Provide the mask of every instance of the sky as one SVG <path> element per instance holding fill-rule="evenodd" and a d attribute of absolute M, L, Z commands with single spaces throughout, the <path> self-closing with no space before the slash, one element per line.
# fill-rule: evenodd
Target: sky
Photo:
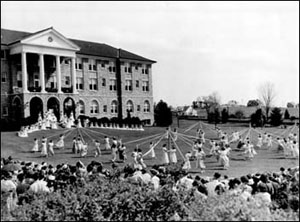
<path fill-rule="evenodd" d="M 274 84 L 276 95 L 273 106 L 286 106 L 287 102 L 299 103 L 299 1 L 262 2 L 258 1 L 250 2 L 211 2 L 207 1 L 178 2 L 167 1 L 121 2 L 89 1 L 57 2 L 52 1 L 24 2 L 1 1 L 1 28 L 30 32 L 35 32 L 52 26 L 55 29 L 68 38 L 72 38 L 109 44 L 117 48 L 121 48 L 158 62 L 152 66 L 153 89 L 154 103 L 162 100 L 173 106 L 189 105 L 200 96 L 206 96 L 217 91 L 223 104 L 235 99 L 239 104 L 245 105 L 249 100 L 259 98 L 258 87 L 268 81 Z"/>

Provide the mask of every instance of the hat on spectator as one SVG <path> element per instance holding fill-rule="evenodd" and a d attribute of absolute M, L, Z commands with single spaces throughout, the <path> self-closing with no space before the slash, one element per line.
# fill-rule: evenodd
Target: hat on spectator
<path fill-rule="evenodd" d="M 53 175 L 49 175 L 48 178 L 50 180 L 55 180 L 55 176 Z"/>

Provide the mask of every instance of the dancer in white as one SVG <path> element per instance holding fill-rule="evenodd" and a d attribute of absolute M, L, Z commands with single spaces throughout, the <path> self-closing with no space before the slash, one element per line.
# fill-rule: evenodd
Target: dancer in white
<path fill-rule="evenodd" d="M 117 147 L 117 141 L 113 136 L 113 140 L 111 148 L 112 154 L 111 152 L 112 156 L 112 160 L 110 161 L 115 162 L 116 161 L 118 148 Z"/>
<path fill-rule="evenodd" d="M 94 141 L 95 145 L 95 157 L 100 156 L 101 156 L 101 153 L 100 142 L 97 140 Z"/>
<path fill-rule="evenodd" d="M 38 152 L 39 150 L 39 143 L 38 145 L 39 140 L 36 138 L 34 138 L 34 145 L 31 151 L 34 152 Z"/>
<path fill-rule="evenodd" d="M 223 167 L 224 169 L 228 169 L 229 165 L 229 159 L 228 155 L 231 149 L 232 148 L 227 148 L 227 150 L 224 146 L 223 149 L 222 147 L 220 151 L 219 149 L 219 155 L 220 155 L 219 157 L 220 163 Z"/>
<path fill-rule="evenodd" d="M 140 168 L 145 169 L 147 167 L 145 163 L 144 163 L 142 151 L 141 149 L 137 149 L 137 155 L 136 160 L 139 167 Z"/>
<path fill-rule="evenodd" d="M 77 148 L 76 149 L 77 153 L 81 153 L 83 148 L 83 142 L 79 136 L 77 139 L 76 146 Z"/>
<path fill-rule="evenodd" d="M 82 143 L 82 146 L 80 156 L 82 157 L 86 157 L 86 156 L 88 152 L 88 143 Z"/>
<path fill-rule="evenodd" d="M 165 144 L 163 144 L 162 151 L 163 151 L 163 155 L 162 164 L 166 164 L 165 165 L 169 164 L 169 159 L 167 145 Z"/>
<path fill-rule="evenodd" d="M 50 140 L 48 144 L 49 157 L 50 155 L 53 156 L 54 156 L 54 151 L 53 147 L 54 149 L 54 144 L 52 140 Z"/>
<path fill-rule="evenodd" d="M 59 139 L 57 143 L 55 144 L 56 148 L 60 149 L 64 149 L 64 136 L 65 135 L 61 134 Z"/>
<path fill-rule="evenodd" d="M 73 137 L 72 146 L 72 151 L 75 155 L 77 152 L 77 142 L 76 137 Z"/>
<path fill-rule="evenodd" d="M 199 147 L 196 153 L 196 169 L 200 168 L 200 172 L 203 173 L 205 168 L 206 168 L 205 163 L 204 165 L 205 152 L 201 149 L 203 148 Z"/>
<path fill-rule="evenodd" d="M 299 159 L 299 145 L 295 139 L 292 144 L 292 157 L 298 159 Z"/>
<path fill-rule="evenodd" d="M 43 157 L 47 157 L 48 156 L 47 149 L 47 138 L 43 137 L 41 141 L 42 145 L 41 150 L 41 156 Z"/>
<path fill-rule="evenodd" d="M 245 145 L 245 150 L 244 155 L 245 153 L 245 159 L 249 159 L 252 160 L 254 156 L 255 155 L 257 154 L 255 150 L 254 151 L 254 147 L 252 143 L 249 142 L 251 141 L 247 141 L 247 143 Z"/>
<path fill-rule="evenodd" d="M 263 144 L 267 144 L 268 142 L 268 134 L 265 132 L 263 136 Z"/>
<path fill-rule="evenodd" d="M 190 161 L 191 153 L 189 150 L 185 155 L 185 161 L 183 166 L 182 169 L 187 171 L 191 169 L 191 165 Z"/>
<path fill-rule="evenodd" d="M 267 138 L 267 148 L 272 148 L 272 139 L 271 135 L 268 135 Z"/>
<path fill-rule="evenodd" d="M 176 162 L 177 164 L 177 160 L 176 151 L 177 151 L 174 145 L 170 150 L 169 153 L 169 158 L 170 162 L 175 164 Z"/>
<path fill-rule="evenodd" d="M 105 138 L 105 150 L 110 150 L 111 148 L 109 139 L 106 135 L 104 138 Z"/>
<path fill-rule="evenodd" d="M 263 144 L 263 139 L 260 133 L 258 136 L 258 138 L 257 145 L 255 145 L 259 148 L 261 148 Z"/>
<path fill-rule="evenodd" d="M 174 141 L 177 141 L 178 135 L 177 129 L 175 127 L 174 129 L 174 133 L 173 131 L 174 135 Z"/>

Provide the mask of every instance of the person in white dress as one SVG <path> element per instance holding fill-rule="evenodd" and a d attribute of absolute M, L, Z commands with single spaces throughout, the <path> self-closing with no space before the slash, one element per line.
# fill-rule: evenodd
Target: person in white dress
<path fill-rule="evenodd" d="M 174 145 L 170 150 L 169 153 L 169 157 L 170 163 L 175 163 L 173 164 L 177 163 L 177 159 L 176 152 L 177 151 Z"/>
<path fill-rule="evenodd" d="M 196 153 L 196 169 L 200 168 L 201 172 L 202 173 L 206 167 L 204 163 L 205 153 L 202 148 L 199 147 L 197 152 Z"/>
<path fill-rule="evenodd" d="M 177 129 L 175 127 L 173 131 L 174 141 L 177 141 L 178 135 Z"/>
<path fill-rule="evenodd" d="M 136 160 L 139 167 L 140 168 L 145 169 L 147 167 L 145 163 L 144 163 L 142 151 L 141 149 L 137 149 L 137 155 Z"/>
<path fill-rule="evenodd" d="M 31 152 L 38 152 L 39 150 L 39 143 L 38 145 L 39 140 L 36 138 L 34 138 L 34 144 L 32 149 Z"/>
<path fill-rule="evenodd" d="M 115 162 L 116 161 L 118 148 L 117 147 L 117 141 L 114 137 L 113 140 L 111 148 L 112 160 L 110 161 Z"/>
<path fill-rule="evenodd" d="M 135 148 L 131 155 L 133 159 L 133 165 L 136 170 L 138 167 L 137 158 L 138 152 L 138 148 Z"/>
<path fill-rule="evenodd" d="M 231 148 L 227 148 L 227 150 L 224 146 L 223 149 L 222 147 L 220 151 L 219 149 L 219 157 L 220 163 L 223 167 L 224 169 L 228 169 L 229 165 L 229 160 L 228 153 L 230 152 Z"/>
<path fill-rule="evenodd" d="M 245 155 L 245 159 L 249 159 L 252 160 L 254 156 L 255 155 L 257 154 L 255 150 L 254 149 L 253 143 L 252 145 L 249 140 L 248 142 L 247 140 L 247 143 L 245 145 L 245 149 L 244 153 Z"/>
<path fill-rule="evenodd" d="M 187 171 L 191 169 L 191 165 L 190 161 L 191 153 L 189 150 L 185 155 L 185 161 L 183 166 L 182 169 Z"/>
<path fill-rule="evenodd" d="M 169 164 L 169 159 L 168 152 L 169 152 L 167 148 L 167 144 L 163 144 L 162 151 L 163 151 L 163 155 L 162 164 L 166 164 L 165 165 Z"/>
<path fill-rule="evenodd" d="M 82 146 L 80 156 L 82 157 L 86 157 L 86 156 L 88 152 L 88 143 L 82 143 Z"/>
<path fill-rule="evenodd" d="M 43 137 L 41 141 L 42 146 L 41 147 L 41 156 L 43 157 L 47 157 L 48 156 L 47 149 L 47 138 Z"/>
<path fill-rule="evenodd" d="M 267 148 L 272 148 L 272 139 L 271 135 L 268 135 L 267 138 Z"/>
<path fill-rule="evenodd" d="M 265 132 L 263 136 L 263 144 L 267 144 L 268 142 L 268 134 Z"/>
<path fill-rule="evenodd" d="M 83 146 L 83 142 L 79 136 L 77 139 L 77 143 L 76 144 L 77 148 L 76 149 L 77 153 L 81 153 L 82 151 Z"/>
<path fill-rule="evenodd" d="M 104 137 L 105 141 L 105 150 L 110 150 L 111 148 L 109 138 L 106 136 Z"/>
<path fill-rule="evenodd" d="M 95 157 L 100 156 L 101 156 L 101 153 L 100 142 L 97 140 L 94 141 L 95 145 Z"/>
<path fill-rule="evenodd" d="M 56 148 L 60 149 L 64 149 L 64 136 L 65 135 L 61 134 L 57 143 L 55 144 Z"/>
<path fill-rule="evenodd" d="M 259 148 L 261 148 L 263 144 L 263 139 L 260 133 L 258 136 L 258 138 L 257 145 L 255 145 Z"/>
<path fill-rule="evenodd" d="M 299 159 L 299 145 L 295 139 L 292 144 L 292 157 L 298 159 Z"/>
<path fill-rule="evenodd" d="M 52 140 L 50 140 L 48 144 L 48 150 L 49 156 L 52 155 L 50 156 L 54 156 L 54 144 Z"/>

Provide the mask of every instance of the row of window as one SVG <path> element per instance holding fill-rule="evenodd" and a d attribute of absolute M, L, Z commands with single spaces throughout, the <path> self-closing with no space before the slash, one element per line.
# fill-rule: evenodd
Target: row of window
<path fill-rule="evenodd" d="M 89 89 L 92 90 L 98 90 L 98 82 L 97 78 L 90 78 L 89 81 Z M 83 78 L 84 77 L 77 77 L 76 82 L 76 87 L 77 89 L 82 90 L 84 89 Z M 110 91 L 116 91 L 117 89 L 117 81 L 114 79 L 110 79 L 109 83 L 109 87 Z M 133 91 L 133 81 L 131 80 L 126 80 L 125 83 L 125 90 L 128 91 Z M 149 90 L 149 81 L 142 81 L 142 91 L 148 92 Z M 102 80 L 102 86 L 105 87 L 106 87 L 106 80 L 104 77 Z M 139 88 L 140 85 L 139 80 L 136 80 L 136 88 Z"/>
<path fill-rule="evenodd" d="M 96 60 L 92 59 L 88 59 L 89 63 L 88 68 L 89 71 L 97 71 L 97 69 Z M 82 62 L 82 58 L 76 58 L 75 68 L 78 70 L 82 70 L 83 68 Z M 124 68 L 124 72 L 127 73 L 132 73 L 132 68 L 134 68 L 130 66 L 130 67 L 125 66 Z M 142 74 L 149 74 L 149 70 L 150 70 L 150 65 L 146 65 L 149 66 L 149 67 L 145 68 L 142 68 Z M 108 68 L 109 72 L 114 73 L 116 72 L 116 67 L 114 66 L 109 66 Z M 105 64 L 109 64 L 109 62 L 108 61 L 104 62 L 104 61 L 100 63 L 102 68 L 105 68 Z M 138 70 L 139 66 L 137 64 L 135 67 L 135 70 Z M 64 63 L 68 64 L 67 62 Z"/>
<path fill-rule="evenodd" d="M 90 105 L 90 112 L 91 114 L 95 114 L 99 113 L 99 105 L 97 101 L 95 100 L 93 100 Z M 110 108 L 110 112 L 114 114 L 118 113 L 118 105 L 117 101 L 113 101 L 111 104 Z M 79 113 L 81 114 L 85 114 L 85 106 L 83 101 L 79 101 L 78 105 Z M 147 101 L 145 101 L 143 107 L 143 112 L 145 113 L 149 113 L 150 111 L 150 103 Z M 133 101 L 128 101 L 126 105 L 126 110 L 131 111 L 129 112 L 134 112 L 134 106 L 132 102 Z M 108 112 L 108 108 L 107 105 L 103 105 L 103 113 L 107 113 Z M 139 105 L 137 105 L 137 111 L 140 112 L 141 110 L 141 106 Z"/>

